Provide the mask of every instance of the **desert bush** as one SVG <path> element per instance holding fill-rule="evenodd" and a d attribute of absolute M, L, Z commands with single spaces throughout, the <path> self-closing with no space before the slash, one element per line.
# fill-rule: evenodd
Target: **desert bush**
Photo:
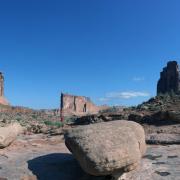
<path fill-rule="evenodd" d="M 72 124 L 76 121 L 77 117 L 75 116 L 67 116 L 65 117 L 64 118 L 64 124 Z"/>
<path fill-rule="evenodd" d="M 33 119 L 37 119 L 37 115 L 35 114 L 33 114 L 32 117 Z"/>
<path fill-rule="evenodd" d="M 22 120 L 20 117 L 17 117 L 16 119 L 18 122 Z"/>
<path fill-rule="evenodd" d="M 113 106 L 106 109 L 104 109 L 98 112 L 102 113 L 112 113 L 117 112 L 124 107 L 114 106 Z"/>
<path fill-rule="evenodd" d="M 48 126 L 55 126 L 59 128 L 64 126 L 64 123 L 59 121 L 54 121 L 56 122 L 46 120 L 45 122 L 44 120 L 44 124 L 46 124 Z"/>

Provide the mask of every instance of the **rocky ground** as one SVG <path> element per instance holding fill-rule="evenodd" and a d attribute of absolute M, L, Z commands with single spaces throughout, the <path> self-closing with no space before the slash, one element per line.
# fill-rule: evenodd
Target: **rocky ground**
<path fill-rule="evenodd" d="M 116 120 L 121 120 L 123 119 L 140 123 L 144 128 L 146 136 L 147 143 L 157 143 L 174 144 L 172 143 L 180 144 L 180 95 L 170 94 L 166 94 L 164 95 L 160 95 L 156 97 L 152 98 L 148 101 L 141 104 L 135 107 L 124 108 L 120 107 L 113 107 L 106 110 L 102 111 L 98 114 L 94 115 L 90 115 L 78 118 L 74 123 L 74 125 L 85 125 L 94 123 L 105 122 Z"/>
<path fill-rule="evenodd" d="M 136 170 L 123 175 L 121 179 L 130 180 L 165 180 L 179 180 L 180 174 L 180 95 L 163 95 L 151 99 L 148 101 L 143 103 L 136 107 L 125 108 L 119 107 L 114 107 L 107 110 L 103 111 L 96 115 L 91 115 L 78 118 L 74 117 L 70 118 L 65 118 L 65 122 L 61 124 L 58 110 L 34 110 L 20 107 L 0 106 L 0 126 L 5 126 L 9 123 L 14 121 L 18 122 L 27 129 L 26 133 L 19 136 L 17 140 L 12 143 L 9 147 L 0 150 L 0 179 L 17 180 L 21 179 L 26 180 L 30 180 L 38 179 L 43 180 L 50 179 L 54 180 L 58 179 L 65 180 L 110 180 L 112 177 L 93 177 L 85 174 L 71 154 L 67 149 L 64 144 L 62 127 L 65 128 L 71 128 L 68 124 L 73 122 L 72 126 L 103 122 L 124 119 L 139 122 L 144 127 L 146 136 L 146 141 L 149 145 L 145 156 L 142 160 L 140 167 Z"/>
<path fill-rule="evenodd" d="M 27 129 L 27 132 L 32 133 L 57 133 L 57 131 L 65 125 L 69 123 L 70 120 L 71 122 L 71 118 L 68 117 L 64 118 L 64 122 L 62 123 L 60 120 L 60 114 L 58 109 L 42 110 L 36 110 L 23 107 L 17 107 L 0 105 L 0 127 L 6 126 L 8 124 L 13 122 L 17 122 Z"/>
<path fill-rule="evenodd" d="M 148 148 L 146 154 L 142 160 L 139 168 L 135 170 L 124 175 L 122 178 L 130 180 L 179 180 L 180 178 L 180 145 L 170 145 L 166 146 L 158 145 L 151 145 L 153 146 L 148 146 Z"/>
<path fill-rule="evenodd" d="M 135 107 L 124 108 L 122 107 L 113 107 L 102 111 L 95 115 L 89 115 L 81 117 L 64 117 L 64 124 L 60 122 L 60 114 L 58 109 L 46 110 L 35 110 L 27 108 L 22 107 L 18 107 L 6 106 L 0 105 L 0 126 L 4 126 L 9 123 L 15 121 L 19 122 L 19 123 L 27 128 L 29 132 L 36 133 L 44 133 L 54 129 L 62 127 L 65 124 L 74 123 L 74 125 L 81 125 L 94 123 L 115 120 L 122 120 L 120 119 L 131 120 L 137 122 L 143 125 L 145 129 L 146 133 L 150 134 L 151 133 L 163 133 L 172 134 L 172 133 L 176 134 L 180 132 L 180 95 L 176 95 L 172 94 L 173 95 L 164 94 L 166 95 L 160 95 L 156 97 L 152 98 L 148 101 L 141 104 Z"/>
<path fill-rule="evenodd" d="M 50 180 L 48 179 L 57 180 L 100 180 L 111 179 L 111 177 L 93 177 L 85 174 L 71 154 L 67 149 L 64 144 L 63 136 L 49 136 L 41 134 L 35 135 L 20 135 L 17 140 L 13 142 L 10 146 L 4 149 L 0 150 L 0 179 L 17 180 L 24 179 L 28 179 Z M 123 175 L 121 179 L 132 180 L 179 180 L 180 174 L 180 145 L 168 145 L 164 146 L 160 145 L 149 145 L 146 154 L 142 160 L 140 167 L 136 170 L 129 173 Z"/>

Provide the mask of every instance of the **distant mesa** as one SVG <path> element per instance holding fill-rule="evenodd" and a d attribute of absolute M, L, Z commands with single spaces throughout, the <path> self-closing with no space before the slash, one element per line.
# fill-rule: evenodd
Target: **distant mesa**
<path fill-rule="evenodd" d="M 11 105 L 9 103 L 4 96 L 4 77 L 1 71 L 0 74 L 0 104 L 7 105 Z"/>
<path fill-rule="evenodd" d="M 161 94 L 170 93 L 174 92 L 172 93 L 179 94 L 180 92 L 180 73 L 178 63 L 175 61 L 170 61 L 166 64 L 168 65 L 162 69 L 164 70 L 160 73 L 160 78 L 157 84 L 157 95 Z"/>
<path fill-rule="evenodd" d="M 82 115 L 91 114 L 95 114 L 99 112 L 99 111 L 107 108 L 107 106 L 98 106 L 93 103 L 90 99 L 90 98 L 83 96 L 79 96 L 67 94 L 61 93 L 61 112 L 62 112 L 64 116 L 71 115 L 78 115 L 78 116 Z"/>

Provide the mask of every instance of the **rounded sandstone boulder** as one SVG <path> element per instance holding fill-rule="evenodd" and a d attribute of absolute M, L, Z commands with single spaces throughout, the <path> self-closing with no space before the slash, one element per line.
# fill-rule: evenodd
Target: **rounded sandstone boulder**
<path fill-rule="evenodd" d="M 12 123 L 5 127 L 0 127 L 0 148 L 4 148 L 10 145 L 16 138 L 16 137 L 24 131 L 23 127 L 18 123 Z"/>
<path fill-rule="evenodd" d="M 65 134 L 65 141 L 66 145 L 71 152 L 78 161 L 83 170 L 89 174 L 97 176 L 113 174 L 119 172 L 129 171 L 135 168 L 144 154 L 146 150 L 145 137 L 144 130 L 141 125 L 131 121 L 117 120 L 119 121 L 114 121 L 89 125 L 85 126 L 81 126 L 68 130 Z"/>

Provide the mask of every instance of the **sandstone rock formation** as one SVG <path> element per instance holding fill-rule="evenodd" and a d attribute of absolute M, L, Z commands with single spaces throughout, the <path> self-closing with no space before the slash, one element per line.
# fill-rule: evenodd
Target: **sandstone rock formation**
<path fill-rule="evenodd" d="M 0 104 L 5 105 L 9 105 L 9 103 L 4 96 L 1 96 L 0 99 Z"/>
<path fill-rule="evenodd" d="M 107 107 L 105 106 L 96 106 L 90 99 L 90 98 L 83 96 L 78 96 L 66 94 L 61 93 L 61 110 L 63 113 L 63 115 L 77 115 L 94 114 L 98 112 L 98 111 L 103 109 Z"/>
<path fill-rule="evenodd" d="M 9 104 L 5 97 L 4 96 L 4 77 L 2 73 L 0 71 L 0 104 L 6 105 L 10 105 Z"/>
<path fill-rule="evenodd" d="M 23 132 L 23 127 L 18 123 L 14 123 L 12 124 L 11 124 L 6 127 L 0 127 L 0 148 L 4 148 L 8 146 L 16 139 L 17 135 L 18 135 Z"/>
<path fill-rule="evenodd" d="M 0 96 L 4 96 L 4 78 L 2 73 L 0 71 Z"/>
<path fill-rule="evenodd" d="M 176 61 L 170 61 L 167 63 L 167 67 L 163 68 L 163 70 L 160 74 L 160 78 L 157 85 L 157 94 L 163 93 L 162 94 L 174 92 L 176 94 L 178 94 L 180 91 L 180 74 L 178 65 Z"/>
<path fill-rule="evenodd" d="M 123 172 L 135 169 L 146 150 L 145 138 L 144 129 L 138 123 L 127 121 L 119 120 L 115 121 L 84 126 L 80 126 L 76 128 L 68 130 L 65 135 L 65 143 L 68 148 L 79 162 L 84 171 L 92 175 L 98 176 L 103 175 L 108 175 L 113 174 L 119 172 Z"/>

